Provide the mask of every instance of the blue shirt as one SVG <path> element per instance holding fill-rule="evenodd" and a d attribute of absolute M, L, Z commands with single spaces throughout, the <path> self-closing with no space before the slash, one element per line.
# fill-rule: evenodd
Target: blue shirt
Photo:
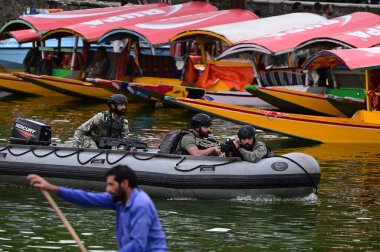
<path fill-rule="evenodd" d="M 87 207 L 102 207 L 116 210 L 116 235 L 119 246 L 119 251 L 123 252 L 130 251 L 134 252 L 145 251 L 167 251 L 165 236 L 160 223 L 155 206 L 150 198 L 145 192 L 138 188 L 134 188 L 126 203 L 120 202 L 114 202 L 111 195 L 107 192 L 101 193 L 92 193 L 81 190 L 71 189 L 63 187 L 60 187 L 58 191 L 58 196 L 68 202 Z"/>

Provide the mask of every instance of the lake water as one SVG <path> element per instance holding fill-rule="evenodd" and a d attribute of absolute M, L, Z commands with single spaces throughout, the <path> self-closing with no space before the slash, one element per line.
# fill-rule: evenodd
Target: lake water
<path fill-rule="evenodd" d="M 322 177 L 318 192 L 305 198 L 289 199 L 262 198 L 258 199 L 243 198 L 226 200 L 154 199 L 167 239 L 169 251 L 350 251 L 380 251 L 380 145 L 356 144 L 315 144 L 260 131 L 258 136 L 269 144 L 277 155 L 294 151 L 307 153 L 315 157 L 321 165 Z M 53 210 L 38 190 L 7 184 L 0 184 L 0 251 L 79 251 L 73 240 Z M 5 142 L 9 137 L 14 119 L 19 116 L 32 118 L 51 125 L 55 142 L 70 142 L 74 129 L 94 114 L 106 109 L 106 104 L 101 102 L 84 102 L 68 98 L 27 98 L 12 96 L 0 99 L 0 141 Z M 181 108 L 157 108 L 143 103 L 129 102 L 127 115 L 132 133 L 148 141 L 150 145 L 157 146 L 163 136 L 172 129 L 187 128 L 189 121 L 194 113 Z M 117 250 L 114 232 L 114 212 L 107 210 L 91 209 L 74 206 L 56 198 L 57 203 L 90 251 L 113 251 Z M 239 125 L 214 118 L 213 133 L 219 139 L 234 137 Z"/>

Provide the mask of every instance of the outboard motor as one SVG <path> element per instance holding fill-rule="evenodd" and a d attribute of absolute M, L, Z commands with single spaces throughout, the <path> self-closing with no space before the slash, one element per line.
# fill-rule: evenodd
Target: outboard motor
<path fill-rule="evenodd" d="M 51 145 L 51 126 L 35 121 L 28 119 L 18 117 L 15 121 L 12 130 L 10 141 L 11 144 L 37 145 Z"/>

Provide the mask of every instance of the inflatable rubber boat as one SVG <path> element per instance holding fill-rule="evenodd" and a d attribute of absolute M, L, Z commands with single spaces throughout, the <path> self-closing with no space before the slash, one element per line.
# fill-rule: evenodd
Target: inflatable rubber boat
<path fill-rule="evenodd" d="M 234 198 L 241 196 L 261 197 L 271 195 L 281 197 L 301 197 L 309 195 L 315 191 L 319 183 L 321 174 L 319 164 L 312 156 L 301 153 L 292 153 L 264 159 L 256 163 L 251 163 L 238 158 L 216 157 L 199 157 L 184 155 L 162 154 L 156 149 L 145 149 L 134 152 L 105 149 L 82 149 L 60 146 L 52 146 L 9 144 L 0 144 L 0 182 L 19 184 L 27 184 L 26 174 L 35 173 L 45 177 L 52 182 L 77 188 L 105 190 L 105 171 L 117 164 L 126 164 L 135 171 L 139 179 L 139 186 L 153 197 L 170 198 L 190 198 L 211 199 Z"/>

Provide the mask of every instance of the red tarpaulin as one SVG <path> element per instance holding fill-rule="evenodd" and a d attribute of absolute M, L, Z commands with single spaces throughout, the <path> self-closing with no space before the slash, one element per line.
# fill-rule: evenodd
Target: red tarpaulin
<path fill-rule="evenodd" d="M 160 4 L 137 5 L 128 5 L 117 7 L 100 8 L 61 12 L 48 14 L 40 14 L 36 15 L 24 16 L 17 20 L 13 20 L 9 22 L 2 27 L 1 32 L 32 28 L 39 32 L 41 32 L 59 28 L 83 22 L 86 22 L 94 20 L 102 20 L 108 17 L 123 18 L 128 18 L 123 16 L 129 13 L 141 11 L 152 8 L 166 7 L 169 5 L 158 3 Z"/>
<path fill-rule="evenodd" d="M 272 34 L 261 38 L 244 41 L 226 50 L 220 57 L 224 57 L 233 53 L 244 50 L 249 51 L 257 51 L 270 54 L 280 54 L 286 52 L 295 50 L 296 47 L 310 40 L 315 39 L 328 38 L 337 34 L 340 34 L 372 26 L 380 23 L 380 16 L 372 13 L 364 12 L 356 12 L 349 15 L 335 18 L 317 24 L 311 25 L 297 29 L 298 28 Z"/>
<path fill-rule="evenodd" d="M 187 15 L 193 15 L 199 13 L 214 11 L 217 9 L 208 3 L 204 2 L 191 2 L 187 3 L 169 6 L 165 5 L 158 6 L 144 5 L 140 6 L 140 11 L 129 11 L 123 14 L 118 14 L 101 19 L 102 18 L 88 20 L 84 22 L 77 22 L 76 24 L 68 26 L 66 25 L 60 29 L 48 32 L 42 37 L 45 38 L 53 37 L 60 34 L 73 34 L 78 35 L 88 41 L 97 41 L 100 36 L 113 29 L 151 21 L 164 18 L 169 19 L 175 17 Z"/>
<path fill-rule="evenodd" d="M 347 45 L 354 48 L 365 48 L 375 46 L 380 44 L 380 21 L 374 25 L 357 29 L 342 33 L 337 34 L 324 38 L 313 39 L 302 44 L 299 46 L 304 46 L 309 44 L 323 42 L 330 42 L 338 44 Z"/>
<path fill-rule="evenodd" d="M 338 66 L 346 66 L 352 70 L 360 70 L 375 68 L 380 68 L 380 47 L 374 47 L 372 48 L 344 49 L 345 50 L 327 50 L 319 52 L 311 56 L 306 60 L 304 65 L 304 69 L 312 69 L 329 67 Z"/>
<path fill-rule="evenodd" d="M 178 33 L 192 29 L 215 25 L 228 24 L 257 19 L 258 17 L 254 14 L 245 10 L 237 9 L 231 10 L 215 11 L 204 13 L 200 13 L 183 16 L 172 18 L 166 18 L 149 22 L 140 23 L 129 26 L 124 26 L 120 29 L 113 30 L 105 34 L 99 41 L 107 40 L 107 37 L 117 36 L 121 36 L 124 34 L 132 34 L 137 35 L 154 45 L 168 43 L 171 38 Z"/>
<path fill-rule="evenodd" d="M 220 65 L 208 64 L 205 70 L 200 77 L 197 83 L 197 87 L 202 88 L 207 88 L 212 86 L 221 81 L 228 86 L 231 90 L 235 89 L 236 90 L 245 91 L 245 86 L 251 84 L 253 81 L 253 70 L 252 66 L 236 66 Z"/>

